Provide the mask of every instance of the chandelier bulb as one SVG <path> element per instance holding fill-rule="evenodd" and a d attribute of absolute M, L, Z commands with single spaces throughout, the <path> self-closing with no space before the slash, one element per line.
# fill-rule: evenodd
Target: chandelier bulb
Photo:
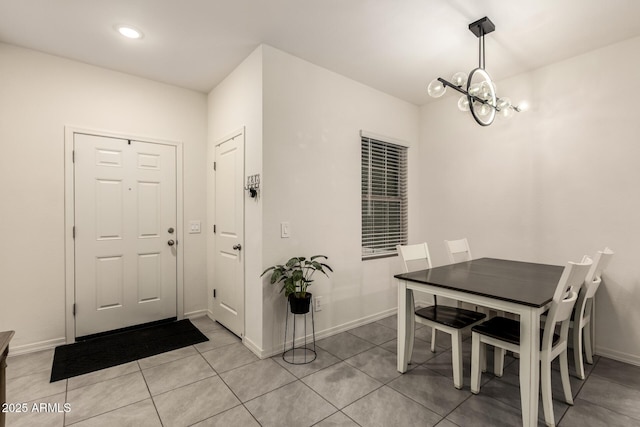
<path fill-rule="evenodd" d="M 438 98 L 442 96 L 446 92 L 446 88 L 443 83 L 436 79 L 433 79 L 429 84 L 427 89 L 428 93 L 431 97 Z"/>
<path fill-rule="evenodd" d="M 479 104 L 473 108 L 477 111 L 478 115 L 483 117 L 488 115 L 491 111 L 491 107 L 487 104 L 481 103 L 477 103 Z"/>
<path fill-rule="evenodd" d="M 459 99 L 457 104 L 460 111 L 467 112 L 470 110 L 469 101 L 467 96 L 466 95 L 462 95 Z"/>
<path fill-rule="evenodd" d="M 512 106 L 509 106 L 505 108 L 500 110 L 500 112 L 501 116 L 507 119 L 512 118 L 515 113 L 516 109 Z"/>
<path fill-rule="evenodd" d="M 466 86 L 467 80 L 468 77 L 466 73 L 462 72 L 456 72 L 452 77 L 452 83 L 457 86 L 460 87 Z"/>
<path fill-rule="evenodd" d="M 480 88 L 478 96 L 484 100 L 488 100 L 492 99 L 492 86 L 491 88 L 492 82 L 490 81 L 484 81 L 480 83 Z M 493 93 L 495 93 L 495 89 L 494 88 Z"/>
<path fill-rule="evenodd" d="M 521 112 L 527 111 L 530 107 L 529 103 L 527 101 L 523 101 L 518 104 L 518 105 L 514 107 L 516 111 Z"/>
<path fill-rule="evenodd" d="M 506 97 L 498 99 L 497 104 L 497 109 L 500 111 L 502 111 L 512 106 L 511 101 L 508 97 Z"/>
<path fill-rule="evenodd" d="M 477 96 L 480 94 L 481 88 L 481 83 L 474 83 L 470 85 L 468 90 L 468 94 L 473 96 Z"/>

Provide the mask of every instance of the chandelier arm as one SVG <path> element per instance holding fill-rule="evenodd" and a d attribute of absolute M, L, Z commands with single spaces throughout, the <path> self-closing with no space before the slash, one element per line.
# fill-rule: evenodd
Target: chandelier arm
<path fill-rule="evenodd" d="M 450 87 L 455 90 L 459 92 L 464 95 L 467 95 L 467 91 L 466 91 L 459 86 L 454 85 L 456 84 L 451 83 L 444 79 L 439 77 L 437 80 L 441 82 L 444 85 Z"/>
<path fill-rule="evenodd" d="M 500 111 L 497 107 L 488 102 L 488 101 L 474 95 L 471 95 L 466 91 L 460 87 L 440 77 L 436 79 L 445 85 L 453 89 L 466 96 L 470 97 L 472 101 L 476 101 L 480 103 L 488 105 L 497 111 Z"/>

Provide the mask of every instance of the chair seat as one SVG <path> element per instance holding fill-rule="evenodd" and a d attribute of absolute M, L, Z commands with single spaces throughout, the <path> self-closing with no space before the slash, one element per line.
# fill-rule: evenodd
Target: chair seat
<path fill-rule="evenodd" d="M 486 314 L 456 307 L 438 305 L 436 306 L 429 306 L 415 311 L 415 314 L 420 317 L 455 329 L 462 329 L 479 321 L 486 317 Z"/>
<path fill-rule="evenodd" d="M 489 320 L 473 327 L 472 326 L 472 331 L 497 339 L 511 343 L 515 345 L 520 345 L 520 321 L 497 316 Z M 557 344 L 560 338 L 560 335 L 554 333 L 553 341 L 553 345 Z M 541 328 L 540 335 L 541 344 L 542 341 L 544 330 Z"/>

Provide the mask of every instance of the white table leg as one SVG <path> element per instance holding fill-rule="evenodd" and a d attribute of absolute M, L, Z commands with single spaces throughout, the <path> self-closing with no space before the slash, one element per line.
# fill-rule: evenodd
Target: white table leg
<path fill-rule="evenodd" d="M 593 355 L 595 355 L 596 341 L 595 331 L 595 327 L 596 313 L 595 314 L 596 306 L 596 294 L 592 299 L 591 311 L 590 316 L 590 328 L 591 350 L 591 363 L 593 363 Z"/>
<path fill-rule="evenodd" d="M 413 311 L 413 307 L 409 307 L 410 303 L 412 306 L 412 298 L 407 294 L 413 291 L 407 289 L 406 281 L 400 280 L 398 282 L 398 311 L 397 316 L 398 320 L 397 337 L 397 368 L 398 372 L 403 373 L 407 371 L 409 352 L 409 347 L 410 341 L 407 335 L 413 331 L 413 322 L 415 321 Z"/>
<path fill-rule="evenodd" d="M 520 343 L 519 373 L 521 398 L 523 427 L 528 427 L 537 426 L 539 391 L 539 381 L 540 377 L 539 364 L 540 329 L 540 316 L 537 310 L 532 308 L 520 314 L 520 332 L 521 336 Z"/>

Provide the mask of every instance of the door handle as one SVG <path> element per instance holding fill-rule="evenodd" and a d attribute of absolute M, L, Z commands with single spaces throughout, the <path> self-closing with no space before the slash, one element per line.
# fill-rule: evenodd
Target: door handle
<path fill-rule="evenodd" d="M 233 246 L 232 249 L 237 250 L 241 250 L 242 248 L 241 244 L 237 244 Z"/>
<path fill-rule="evenodd" d="M 176 243 L 175 242 L 174 240 L 170 240 L 166 243 L 170 246 L 172 246 Z"/>

